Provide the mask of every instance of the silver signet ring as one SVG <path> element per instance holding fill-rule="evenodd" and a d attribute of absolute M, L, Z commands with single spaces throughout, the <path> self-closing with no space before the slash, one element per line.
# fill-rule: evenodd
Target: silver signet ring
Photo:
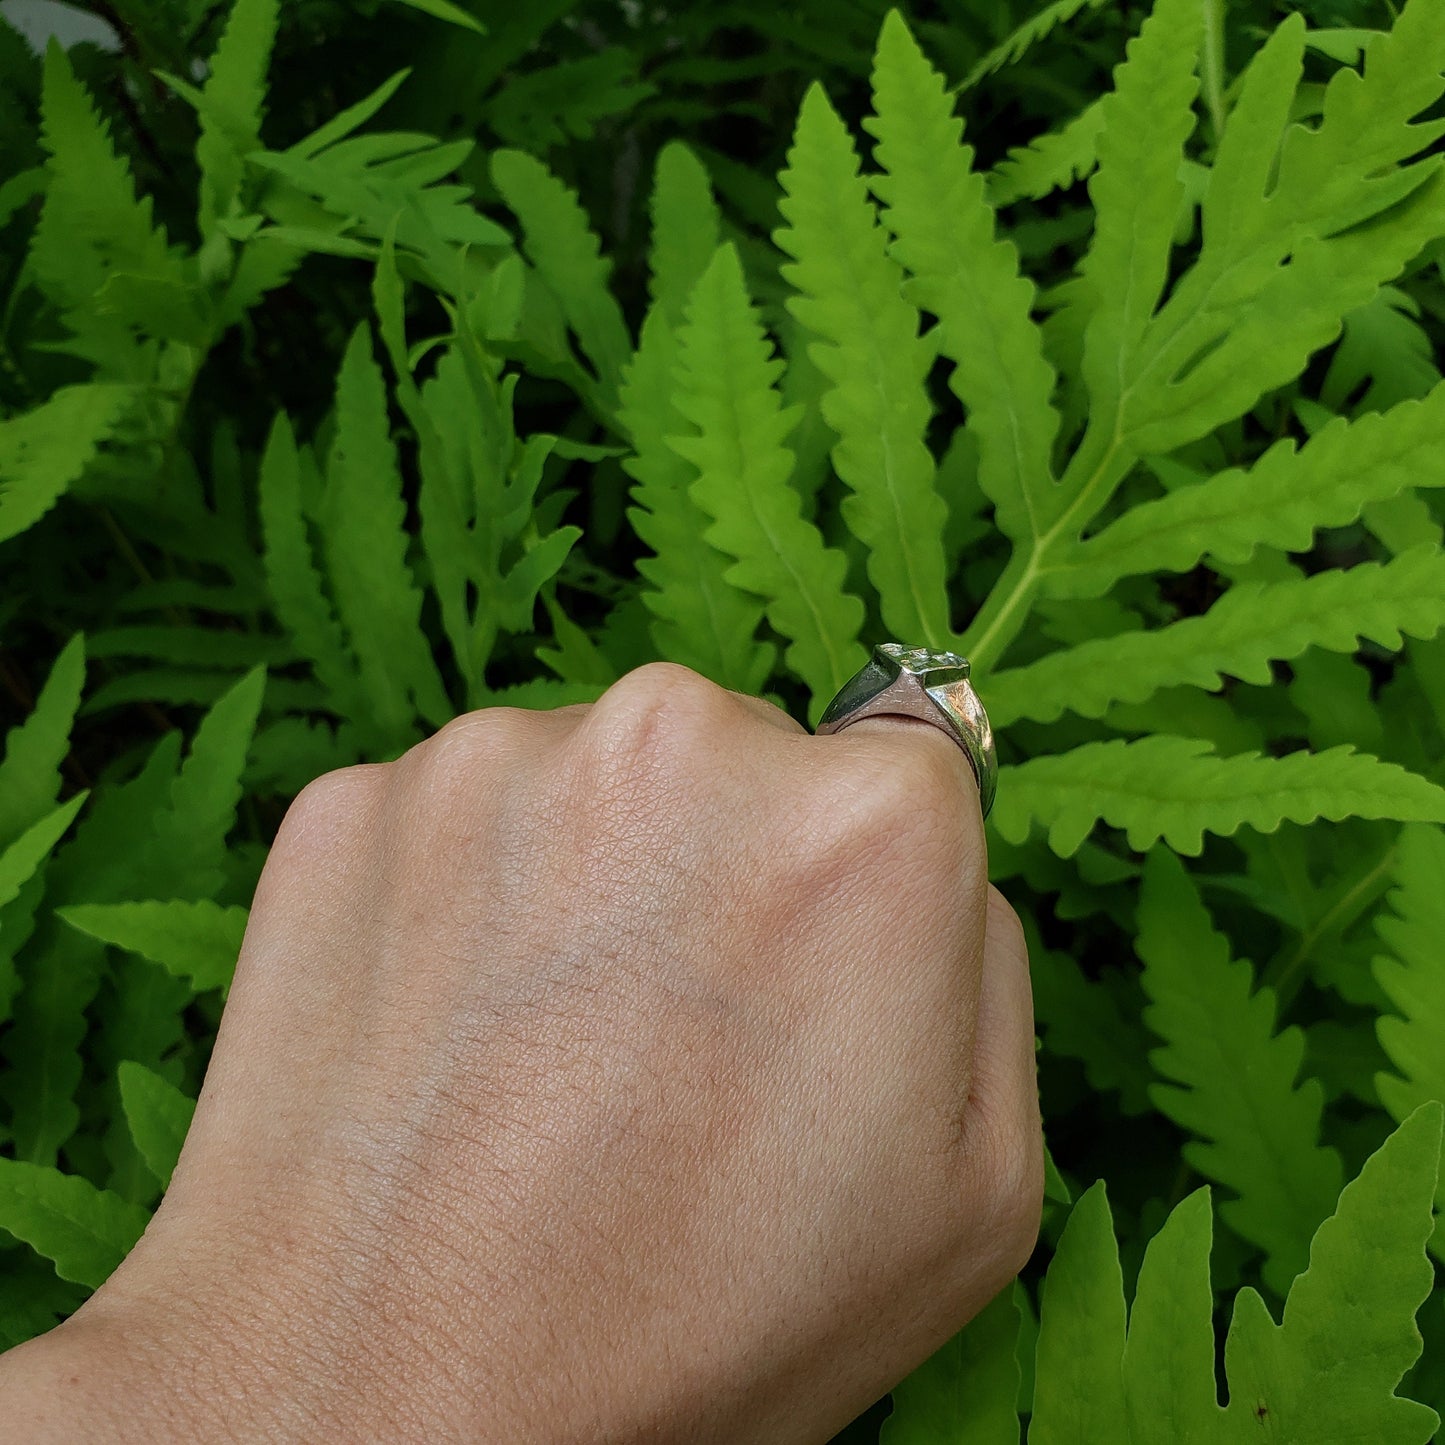
<path fill-rule="evenodd" d="M 978 785 L 982 815 L 986 818 L 994 802 L 997 780 L 997 763 L 992 730 L 985 709 L 971 685 L 969 660 L 957 654 L 890 642 L 874 646 L 869 662 L 839 690 L 824 712 L 816 729 L 817 735 L 833 734 L 867 717 L 902 716 L 920 720 L 945 731 L 964 752 Z"/>

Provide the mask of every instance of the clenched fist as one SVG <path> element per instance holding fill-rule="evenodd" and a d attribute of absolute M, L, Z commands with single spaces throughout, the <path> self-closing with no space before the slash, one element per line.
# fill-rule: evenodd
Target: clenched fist
<path fill-rule="evenodd" d="M 1042 1166 L 1026 951 L 1016 918 L 988 882 L 974 778 L 960 749 L 926 723 L 878 718 L 817 738 L 773 706 L 729 692 L 678 666 L 655 663 L 628 674 L 594 704 L 541 713 L 494 707 L 459 718 L 394 762 L 335 771 L 307 787 L 288 812 L 264 870 L 199 1108 L 170 1190 L 144 1238 L 112 1279 L 65 1325 L 0 1361 L 0 1409 L 20 1440 L 654 1442 L 824 1441 L 979 1311 L 1028 1258 L 1039 1222 Z"/>

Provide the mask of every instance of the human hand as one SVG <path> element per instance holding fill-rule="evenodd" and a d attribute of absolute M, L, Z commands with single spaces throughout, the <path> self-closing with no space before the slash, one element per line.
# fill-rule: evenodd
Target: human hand
<path fill-rule="evenodd" d="M 630 673 L 594 704 L 541 713 L 495 707 L 461 717 L 393 763 L 344 769 L 313 782 L 288 811 L 265 868 L 193 1127 L 153 1225 L 114 1277 L 69 1321 L 0 1365 L 0 1411 L 29 1425 L 17 1439 L 822 1442 L 921 1361 L 1004 1286 L 1031 1253 L 1043 1176 L 1027 958 L 1017 918 L 988 884 L 976 789 L 962 751 L 926 723 L 878 718 L 817 738 L 773 706 L 728 692 L 680 667 L 656 663 Z"/>

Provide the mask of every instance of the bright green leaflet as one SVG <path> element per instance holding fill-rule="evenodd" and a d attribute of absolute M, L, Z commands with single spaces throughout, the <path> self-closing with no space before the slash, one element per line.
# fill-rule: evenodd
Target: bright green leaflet
<path fill-rule="evenodd" d="M 149 1212 L 110 1192 L 98 1189 L 82 1177 L 63 1174 L 54 1168 L 8 1159 L 0 1160 L 0 1227 L 32 1246 L 40 1254 L 53 1262 L 60 1278 L 97 1288 L 123 1259 L 143 1231 L 149 1219 Z"/>
<path fill-rule="evenodd" d="M 1100 1181 L 1083 1194 L 1075 1204 L 1046 1277 L 1041 1302 L 1033 1415 L 1029 1435 L 1030 1445 L 1096 1445 L 1103 1441 L 1126 1440 L 1124 1384 L 1121 1363 L 1125 1342 L 1126 1315 L 1121 1273 L 1105 1186 Z"/>
<path fill-rule="evenodd" d="M 857 635 L 865 617 L 862 604 L 844 590 L 846 558 L 826 547 L 816 527 L 801 514 L 801 498 L 790 484 L 794 457 L 784 444 L 797 416 L 784 410 L 774 385 L 782 364 L 774 359 L 747 290 L 735 249 L 722 246 L 695 288 L 680 337 L 675 408 L 695 429 L 694 435 L 668 438 L 671 446 L 698 469 L 689 494 L 715 522 L 705 533 L 707 542 L 739 560 L 723 579 L 764 598 L 769 622 L 791 642 L 785 660 L 812 691 L 810 715 L 814 724 L 833 695 L 867 659 Z"/>
<path fill-rule="evenodd" d="M 190 984 L 195 991 L 228 989 L 247 924 L 248 910 L 238 906 L 223 907 L 210 900 L 173 900 L 96 904 L 76 904 L 57 910 L 58 917 L 83 933 L 145 957 Z"/>
<path fill-rule="evenodd" d="M 1375 1082 L 1382 1104 L 1400 1121 L 1424 1104 L 1445 1099 L 1445 947 L 1445 830 L 1417 825 L 1402 831 L 1387 912 L 1382 910 L 1376 921 L 1377 933 L 1391 952 L 1375 958 L 1373 973 L 1397 1013 L 1380 1017 L 1377 1026 L 1379 1040 L 1394 1069 L 1377 1075 Z M 1445 1234 L 1436 1232 L 1435 1251 L 1445 1257 Z M 1445 1192 L 1442 1188 L 1437 1205 L 1445 1213 Z"/>
<path fill-rule="evenodd" d="M 1151 1097 L 1163 1113 L 1195 1137 L 1182 1148 L 1185 1160 L 1202 1174 L 1228 1187 L 1237 1197 L 1221 1204 L 1220 1213 L 1233 1229 L 1265 1252 L 1264 1281 L 1281 1297 L 1306 1263 L 1310 1239 L 1337 1199 L 1344 1175 L 1338 1153 L 1320 1143 L 1324 1097 L 1318 1080 L 1299 1080 L 1305 1037 L 1297 1027 L 1276 1032 L 1276 1003 L 1271 989 L 1256 989 L 1250 963 L 1232 958 L 1228 940 L 1217 931 L 1184 867 L 1174 855 L 1155 849 L 1146 862 L 1135 949 L 1145 966 L 1140 980 L 1151 1000 L 1144 1021 L 1165 1043 L 1149 1056 L 1162 1081 L 1151 1088 Z"/>
<path fill-rule="evenodd" d="M 138 1063 L 128 1061 L 119 1065 L 119 1088 L 126 1121 L 138 1150 L 162 1187 L 168 1186 L 195 1110 L 195 1101 L 152 1070 Z"/>
<path fill-rule="evenodd" d="M 1015 542 L 1039 536 L 1050 520 L 1058 497 L 1050 453 L 1060 421 L 1050 402 L 1055 374 L 1043 354 L 1041 333 L 1031 320 L 1036 288 L 1020 274 L 1016 247 L 995 235 L 996 217 L 985 195 L 984 177 L 972 168 L 972 148 L 961 144 L 962 122 L 954 118 L 941 75 L 930 66 L 899 15 L 893 11 L 882 28 L 873 74 L 875 116 L 864 124 L 878 138 L 875 155 L 884 172 L 871 185 L 884 202 L 883 221 L 894 236 L 892 253 L 909 271 L 906 294 L 924 310 L 939 317 L 939 349 L 955 363 L 949 383 L 962 402 L 979 447 L 978 482 L 995 506 L 996 525 Z"/>
<path fill-rule="evenodd" d="M 787 299 L 789 308 L 814 339 L 808 353 L 832 385 L 820 402 L 823 417 L 839 438 L 833 452 L 834 467 L 851 492 L 842 502 L 843 521 L 868 550 L 868 574 L 879 595 L 884 622 L 893 636 L 912 644 L 942 646 L 951 632 L 941 540 L 946 508 L 935 488 L 934 460 L 922 440 L 932 409 L 923 381 L 935 355 L 931 344 L 920 336 L 918 311 L 900 295 L 901 269 L 887 254 L 887 236 L 877 222 L 851 137 L 822 89 L 814 85 L 804 98 L 787 167 L 780 178 L 785 194 L 779 206 L 788 224 L 775 235 L 778 246 L 792 258 L 781 272 L 797 293 Z"/>

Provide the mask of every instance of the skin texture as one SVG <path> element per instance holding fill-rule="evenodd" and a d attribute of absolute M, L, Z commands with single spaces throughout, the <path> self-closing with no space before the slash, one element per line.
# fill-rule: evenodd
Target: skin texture
<path fill-rule="evenodd" d="M 823 1442 L 933 1351 L 1007 1284 L 1030 1254 L 1038 1228 L 1043 1170 L 1026 950 L 1016 917 L 988 883 L 976 788 L 961 750 L 927 724 L 880 718 L 819 739 L 779 710 L 667 663 L 632 671 L 594 704 L 541 713 L 498 707 L 463 716 L 391 764 L 353 767 L 318 778 L 289 809 L 265 868 L 195 1121 L 168 1194 L 144 1238 L 110 1281 L 65 1325 L 0 1360 L 0 1412 L 22 1439 L 652 1442 Z"/>

